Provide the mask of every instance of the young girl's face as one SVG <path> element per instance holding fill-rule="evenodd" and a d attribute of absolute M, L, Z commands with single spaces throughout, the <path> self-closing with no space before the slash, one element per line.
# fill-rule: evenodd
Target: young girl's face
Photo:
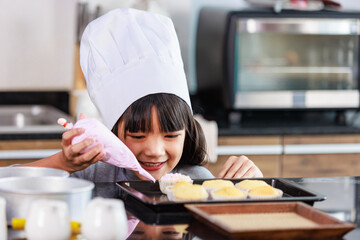
<path fill-rule="evenodd" d="M 165 133 L 160 131 L 160 124 L 157 113 L 156 107 L 152 107 L 151 112 L 151 132 L 131 132 L 127 131 L 124 138 L 124 125 L 123 121 L 119 123 L 118 129 L 118 136 L 133 153 L 136 157 L 142 167 L 150 173 L 157 180 L 174 169 L 180 160 L 183 150 L 185 138 L 185 129 L 178 131 Z M 138 177 L 145 180 L 145 178 L 135 172 Z"/>

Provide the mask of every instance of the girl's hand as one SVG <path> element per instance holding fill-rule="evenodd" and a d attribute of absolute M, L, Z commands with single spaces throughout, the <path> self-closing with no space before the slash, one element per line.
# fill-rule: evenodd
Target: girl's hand
<path fill-rule="evenodd" d="M 243 155 L 241 156 L 231 156 L 225 163 L 217 176 L 217 178 L 248 178 L 263 177 L 263 175 L 259 168 L 249 159 L 245 156 Z"/>
<path fill-rule="evenodd" d="M 81 153 L 83 150 L 92 145 L 97 141 L 93 138 L 88 138 L 76 144 L 71 145 L 73 137 L 80 135 L 85 131 L 81 128 L 74 128 L 63 133 L 61 145 L 62 145 L 62 149 L 61 164 L 63 169 L 68 171 L 68 172 L 72 173 L 76 171 L 82 170 L 104 158 L 106 154 L 104 150 L 104 145 L 101 143 L 96 144 L 95 146 L 83 153 Z M 84 116 L 80 116 L 80 119 L 84 118 Z"/>

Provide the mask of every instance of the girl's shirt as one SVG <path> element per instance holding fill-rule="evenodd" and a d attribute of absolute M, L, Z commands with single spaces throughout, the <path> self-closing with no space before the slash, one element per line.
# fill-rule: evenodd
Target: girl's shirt
<path fill-rule="evenodd" d="M 131 171 L 127 169 L 117 167 L 100 161 L 85 169 L 74 173 L 69 176 L 84 179 L 94 182 L 115 182 L 124 181 L 139 180 L 139 178 Z M 173 170 L 172 173 L 181 173 L 187 175 L 193 179 L 205 179 L 214 178 L 214 177 L 209 170 L 202 166 L 185 165 L 187 166 L 178 167 Z"/>

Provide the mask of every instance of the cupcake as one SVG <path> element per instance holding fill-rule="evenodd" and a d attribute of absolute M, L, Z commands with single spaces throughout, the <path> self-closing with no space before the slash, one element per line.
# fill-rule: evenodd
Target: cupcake
<path fill-rule="evenodd" d="M 274 188 L 272 186 L 268 185 L 266 186 L 262 186 L 254 188 L 250 190 L 249 189 L 248 195 L 250 199 L 264 200 L 271 199 L 277 199 L 282 197 L 283 193 L 280 189 Z"/>
<path fill-rule="evenodd" d="M 235 187 L 239 188 L 239 189 L 244 191 L 248 191 L 254 188 L 261 186 L 268 186 L 268 185 L 265 181 L 259 180 L 244 180 L 240 182 L 235 184 Z"/>
<path fill-rule="evenodd" d="M 214 190 L 219 189 L 223 187 L 232 186 L 234 186 L 233 182 L 229 180 L 217 179 L 213 179 L 215 180 L 207 180 L 202 183 L 202 185 L 209 193 Z"/>
<path fill-rule="evenodd" d="M 160 178 L 159 182 L 159 186 L 162 193 L 165 194 L 166 194 L 166 189 L 168 186 L 172 186 L 176 184 L 179 181 L 185 181 L 190 183 L 194 182 L 193 181 L 189 176 L 178 173 L 168 173 Z"/>
<path fill-rule="evenodd" d="M 210 193 L 212 199 L 217 200 L 239 200 L 246 199 L 247 195 L 247 193 L 241 190 L 240 190 L 234 186 L 228 186 L 213 190 Z"/>
<path fill-rule="evenodd" d="M 168 195 L 169 199 L 169 200 L 176 201 L 200 201 L 207 200 L 208 196 L 209 196 L 205 188 L 200 185 L 196 184 L 193 185 L 180 187 L 174 189 L 173 196 L 172 194 Z"/>
<path fill-rule="evenodd" d="M 192 185 L 192 183 L 184 181 L 180 181 L 175 184 L 176 185 L 168 186 L 166 188 L 166 192 L 168 199 L 174 199 L 174 193 L 175 189 L 180 188 L 184 188 L 188 187 Z"/>

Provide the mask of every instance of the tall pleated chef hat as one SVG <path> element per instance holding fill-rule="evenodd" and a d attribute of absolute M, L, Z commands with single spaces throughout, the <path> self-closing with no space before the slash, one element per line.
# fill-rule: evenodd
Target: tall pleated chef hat
<path fill-rule="evenodd" d="M 133 102 L 149 94 L 158 93 L 169 93 L 174 94 L 181 98 L 191 107 L 190 99 L 177 36 L 172 21 L 167 17 L 144 11 L 126 8 L 128 9 L 115 9 L 89 23 L 84 32 L 81 40 L 80 55 L 80 64 L 86 80 L 89 96 L 99 111 L 105 125 L 110 129 L 114 126 L 118 119 Z"/>

